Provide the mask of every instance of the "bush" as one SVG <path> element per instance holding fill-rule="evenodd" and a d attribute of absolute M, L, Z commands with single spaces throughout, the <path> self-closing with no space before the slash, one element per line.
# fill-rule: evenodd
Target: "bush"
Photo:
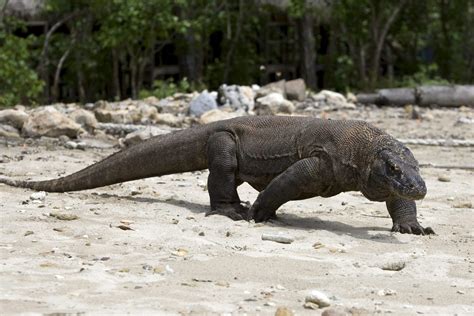
<path fill-rule="evenodd" d="M 29 46 L 33 38 L 22 38 L 0 31 L 0 106 L 12 106 L 20 102 L 30 104 L 35 103 L 43 90 L 44 82 L 38 78 L 37 73 L 29 66 L 30 56 Z"/>

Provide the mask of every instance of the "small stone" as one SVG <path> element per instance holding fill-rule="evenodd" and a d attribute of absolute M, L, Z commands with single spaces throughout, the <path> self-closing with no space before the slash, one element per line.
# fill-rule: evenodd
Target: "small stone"
<path fill-rule="evenodd" d="M 402 261 L 398 261 L 400 262 L 389 262 L 384 264 L 381 268 L 382 270 L 393 271 L 400 271 L 404 268 L 405 268 L 406 263 Z"/>
<path fill-rule="evenodd" d="M 135 222 L 131 220 L 127 220 L 123 219 L 124 220 L 120 220 L 120 224 L 121 223 L 125 225 L 130 225 L 134 223 Z"/>
<path fill-rule="evenodd" d="M 455 293 L 460 294 L 465 294 L 465 291 L 459 290 Z"/>
<path fill-rule="evenodd" d="M 76 149 L 78 148 L 78 144 L 76 142 L 72 141 L 69 141 L 65 143 L 64 146 L 65 148 L 70 149 Z"/>
<path fill-rule="evenodd" d="M 133 229 L 127 225 L 124 225 L 123 224 L 116 226 L 116 227 L 122 230 L 135 230 Z"/>
<path fill-rule="evenodd" d="M 231 285 L 226 281 L 224 281 L 220 280 L 222 281 L 217 281 L 215 284 L 215 285 L 224 287 L 228 287 Z"/>
<path fill-rule="evenodd" d="M 388 289 L 383 289 L 378 291 L 377 294 L 380 296 L 392 296 L 397 294 L 398 293 L 395 290 L 391 289 L 386 288 Z"/>
<path fill-rule="evenodd" d="M 305 302 L 303 306 L 306 309 L 318 310 L 319 308 L 320 307 L 316 304 L 311 302 Z"/>
<path fill-rule="evenodd" d="M 443 182 L 449 182 L 452 180 L 448 177 L 443 175 L 438 177 L 438 181 Z"/>
<path fill-rule="evenodd" d="M 470 209 L 474 207 L 473 206 L 472 202 L 461 202 L 459 203 L 454 205 L 453 207 L 456 208 L 466 208 Z"/>
<path fill-rule="evenodd" d="M 329 306 L 331 305 L 331 301 L 327 296 L 326 294 L 317 290 L 312 290 L 305 298 L 305 302 L 309 302 L 317 304 L 320 308 Z"/>
<path fill-rule="evenodd" d="M 177 223 L 178 225 L 179 221 L 178 219 L 173 219 L 172 218 L 171 223 L 176 225 Z"/>
<path fill-rule="evenodd" d="M 60 220 L 70 221 L 72 220 L 76 220 L 80 218 L 78 216 L 74 214 L 62 213 L 54 212 L 50 212 L 49 215 L 50 216 Z"/>
<path fill-rule="evenodd" d="M 24 235 L 24 236 L 28 236 L 34 234 L 34 232 L 32 231 L 26 231 Z"/>
<path fill-rule="evenodd" d="M 123 268 L 117 271 L 121 273 L 126 273 L 130 272 L 130 269 L 128 268 Z"/>
<path fill-rule="evenodd" d="M 315 249 L 319 249 L 325 247 L 324 244 L 321 243 L 321 242 L 317 242 L 313 244 L 313 248 Z"/>
<path fill-rule="evenodd" d="M 280 307 L 282 306 L 278 307 L 275 313 L 275 316 L 293 316 L 294 314 L 290 309 L 286 307 Z"/>
<path fill-rule="evenodd" d="M 272 241 L 285 244 L 291 244 L 294 240 L 294 238 L 281 232 L 280 232 L 276 234 L 270 233 L 262 234 L 261 239 L 262 237 L 262 240 Z"/>
<path fill-rule="evenodd" d="M 341 307 L 337 307 L 333 308 L 329 308 L 323 311 L 322 316 L 347 316 L 352 315 L 352 314 L 348 312 L 345 308 Z"/>
<path fill-rule="evenodd" d="M 205 233 L 201 231 L 201 233 L 200 231 L 198 235 L 201 236 L 205 236 Z"/>
<path fill-rule="evenodd" d="M 269 306 L 272 307 L 277 305 L 273 302 L 269 301 L 267 302 L 266 303 L 265 301 L 264 306 Z"/>
<path fill-rule="evenodd" d="M 177 250 L 172 252 L 172 255 L 180 257 L 184 257 L 187 256 L 189 251 L 183 248 L 178 248 Z"/>
<path fill-rule="evenodd" d="M 30 200 L 35 201 L 44 201 L 46 196 L 46 192 L 42 191 L 38 192 L 36 192 L 30 195 Z"/>

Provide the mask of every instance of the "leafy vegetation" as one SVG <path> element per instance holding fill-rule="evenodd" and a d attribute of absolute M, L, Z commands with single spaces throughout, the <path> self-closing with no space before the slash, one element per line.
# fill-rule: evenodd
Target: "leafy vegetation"
<path fill-rule="evenodd" d="M 474 83 L 474 0 L 451 1 L 447 0 L 402 0 L 398 1 L 378 0 L 347 0 L 329 1 L 330 5 L 323 8 L 313 8 L 306 0 L 289 0 L 287 9 L 272 7 L 255 0 L 177 0 L 78 0 L 74 1 L 45 0 L 44 14 L 50 25 L 48 34 L 32 36 L 13 19 L 0 21 L 0 105 L 9 106 L 20 102 L 87 101 L 144 97 L 152 95 L 161 98 L 172 93 L 207 87 L 214 89 L 223 83 L 236 84 L 264 83 L 272 78 L 266 72 L 268 64 L 287 65 L 293 70 L 283 76 L 304 76 L 312 89 L 321 88 L 340 90 L 369 90 L 382 86 L 410 86 L 428 83 Z M 154 73 L 157 66 L 167 66 L 166 59 L 180 70 L 162 75 Z"/>

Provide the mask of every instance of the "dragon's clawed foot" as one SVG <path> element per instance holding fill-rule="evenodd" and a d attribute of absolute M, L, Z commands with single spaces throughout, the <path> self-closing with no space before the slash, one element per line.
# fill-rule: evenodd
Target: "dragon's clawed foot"
<path fill-rule="evenodd" d="M 394 232 L 399 232 L 403 234 L 428 235 L 433 234 L 435 234 L 435 233 L 431 227 L 428 227 L 424 228 L 416 221 L 410 221 L 412 222 L 394 223 L 391 231 Z"/>
<path fill-rule="evenodd" d="M 227 217 L 235 221 L 243 220 L 247 220 L 248 213 L 249 207 L 245 204 L 247 203 L 237 203 L 233 204 L 223 205 L 218 206 L 207 212 L 206 212 L 205 216 L 218 215 L 222 215 Z"/>

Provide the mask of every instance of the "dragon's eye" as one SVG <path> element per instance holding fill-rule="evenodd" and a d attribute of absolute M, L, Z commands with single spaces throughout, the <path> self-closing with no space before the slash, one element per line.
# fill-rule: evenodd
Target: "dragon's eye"
<path fill-rule="evenodd" d="M 399 171 L 400 170 L 398 166 L 396 164 L 390 163 L 388 164 L 390 172 L 395 173 Z"/>

